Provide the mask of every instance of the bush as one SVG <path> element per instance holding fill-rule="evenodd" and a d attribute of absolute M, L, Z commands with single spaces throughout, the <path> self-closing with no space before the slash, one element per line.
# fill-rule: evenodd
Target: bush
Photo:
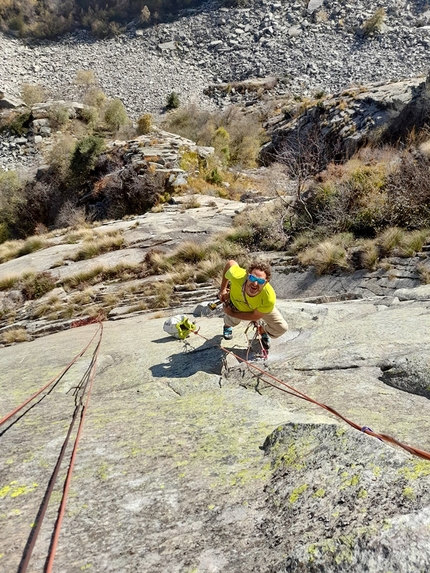
<path fill-rule="evenodd" d="M 21 88 L 21 98 L 25 104 L 31 107 L 34 104 L 46 101 L 46 92 L 44 88 L 39 84 L 30 84 L 24 83 Z"/>
<path fill-rule="evenodd" d="M 79 179 L 85 177 L 90 171 L 94 169 L 98 155 L 101 153 L 104 147 L 104 141 L 102 138 L 91 135 L 89 135 L 77 142 L 73 153 L 70 165 L 70 169 L 74 176 Z"/>
<path fill-rule="evenodd" d="M 7 127 L 8 127 L 11 132 L 16 135 L 20 136 L 28 132 L 31 117 L 31 113 L 29 112 L 20 113 L 14 117 Z"/>
<path fill-rule="evenodd" d="M 85 95 L 83 99 L 83 103 L 98 110 L 102 109 L 105 104 L 106 100 L 106 96 L 102 90 L 95 86 L 89 88 Z"/>
<path fill-rule="evenodd" d="M 49 272 L 35 273 L 28 273 L 22 277 L 17 286 L 20 288 L 25 298 L 28 300 L 36 299 L 41 297 L 55 287 L 55 279 Z"/>
<path fill-rule="evenodd" d="M 129 121 L 126 110 L 123 104 L 120 99 L 116 98 L 108 104 L 105 113 L 105 120 L 108 127 L 110 129 L 113 131 L 117 131 L 121 126 L 126 125 Z"/>
<path fill-rule="evenodd" d="M 368 36 L 378 32 L 381 30 L 386 15 L 385 8 L 379 8 L 371 17 L 364 22 L 361 28 L 361 32 L 364 36 Z"/>
<path fill-rule="evenodd" d="M 97 186 L 96 196 L 99 201 L 98 206 L 97 218 L 121 218 L 127 215 L 146 213 L 155 205 L 159 196 L 165 193 L 166 174 L 157 172 L 151 174 L 148 170 L 142 177 L 138 175 L 131 165 L 125 168 L 120 174 L 114 174 L 106 176 Z"/>
<path fill-rule="evenodd" d="M 81 69 L 76 72 L 75 80 L 75 84 L 79 87 L 86 93 L 91 89 L 95 87 L 98 83 L 97 79 L 93 70 L 87 70 Z"/>
<path fill-rule="evenodd" d="M 255 167 L 261 146 L 266 137 L 259 116 L 255 114 L 246 114 L 236 106 L 231 106 L 222 112 L 210 112 L 198 109 L 194 104 L 186 107 L 182 107 L 170 115 L 164 124 L 167 130 L 192 140 L 201 145 L 216 147 L 219 157 L 230 164 L 239 164 L 245 167 Z"/>
<path fill-rule="evenodd" d="M 72 157 L 76 143 L 75 139 L 69 135 L 61 134 L 55 141 L 55 143 L 46 155 L 46 160 L 55 173 L 59 175 L 61 178 L 65 177 L 71 163 Z"/>
<path fill-rule="evenodd" d="M 2 236 L 7 237 L 20 218 L 20 211 L 25 202 L 24 194 L 20 180 L 16 172 L 15 171 L 1 172 L 0 170 L 0 223 L 2 226 Z"/>
<path fill-rule="evenodd" d="M 91 129 L 95 128 L 98 122 L 99 116 L 97 109 L 94 107 L 88 107 L 81 110 L 80 115 L 82 119 Z"/>
<path fill-rule="evenodd" d="M 81 227 L 85 225 L 86 221 L 86 216 L 84 207 L 78 207 L 71 200 L 67 200 L 61 207 L 57 217 L 54 224 L 56 228 L 73 227 Z"/>
<path fill-rule="evenodd" d="M 430 159 L 422 155 L 416 156 L 408 151 L 402 154 L 397 170 L 393 171 L 388 178 L 387 185 L 387 216 L 388 224 L 412 230 L 430 226 L 430 179 L 429 175 L 430 165 Z"/>
<path fill-rule="evenodd" d="M 175 109 L 179 108 L 180 104 L 179 97 L 177 93 L 175 92 L 171 92 L 167 99 L 166 103 L 166 107 L 168 110 Z"/>
<path fill-rule="evenodd" d="M 148 134 L 151 130 L 152 126 L 152 115 L 148 113 L 145 113 L 138 119 L 137 124 L 137 131 L 139 135 L 144 135 Z"/>
<path fill-rule="evenodd" d="M 253 207 L 248 207 L 241 212 L 234 220 L 234 230 L 228 233 L 227 238 L 251 249 L 264 250 L 279 250 L 285 248 L 287 237 L 282 227 L 282 222 L 285 212 L 285 208 L 283 204 L 279 202 L 273 202 L 263 206 Z"/>
<path fill-rule="evenodd" d="M 69 120 L 69 112 L 68 108 L 62 105 L 58 104 L 51 107 L 49 111 L 48 116 L 50 124 L 53 129 L 58 129 L 67 124 Z"/>

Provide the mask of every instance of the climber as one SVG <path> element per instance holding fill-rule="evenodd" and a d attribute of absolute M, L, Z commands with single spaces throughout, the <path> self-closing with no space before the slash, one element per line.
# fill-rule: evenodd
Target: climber
<path fill-rule="evenodd" d="M 258 322 L 261 318 L 264 322 L 261 334 L 261 342 L 263 347 L 267 352 L 270 347 L 270 337 L 278 338 L 287 331 L 288 325 L 275 305 L 276 295 L 273 287 L 269 284 L 271 277 L 271 266 L 264 260 L 255 260 L 250 263 L 247 270 L 240 267 L 236 261 L 230 259 L 224 267 L 223 276 L 218 296 L 219 300 L 223 302 L 224 320 L 223 337 L 227 340 L 231 340 L 233 336 L 232 328 L 242 321 Z"/>

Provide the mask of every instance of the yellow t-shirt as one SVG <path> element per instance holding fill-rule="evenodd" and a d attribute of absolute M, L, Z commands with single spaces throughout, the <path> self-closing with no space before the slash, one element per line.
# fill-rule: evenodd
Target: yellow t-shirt
<path fill-rule="evenodd" d="M 247 276 L 247 271 L 238 265 L 232 265 L 224 275 L 230 282 L 230 300 L 237 310 L 241 312 L 252 312 L 254 309 L 266 314 L 273 310 L 276 302 L 276 295 L 272 286 L 267 282 L 261 291 L 257 296 L 253 297 L 248 296 L 245 292 L 244 287 Z"/>

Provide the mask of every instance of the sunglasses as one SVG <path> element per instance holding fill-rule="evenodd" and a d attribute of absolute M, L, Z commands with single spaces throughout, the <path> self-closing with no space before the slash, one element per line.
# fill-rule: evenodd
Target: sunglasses
<path fill-rule="evenodd" d="M 266 279 L 260 278 L 252 274 L 248 274 L 248 280 L 251 282 L 256 282 L 260 285 L 264 285 L 266 281 Z"/>

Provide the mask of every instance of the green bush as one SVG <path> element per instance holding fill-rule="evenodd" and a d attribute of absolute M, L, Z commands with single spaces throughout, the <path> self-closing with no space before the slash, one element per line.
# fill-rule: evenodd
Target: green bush
<path fill-rule="evenodd" d="M 12 227 L 18 222 L 20 215 L 20 209 L 23 205 L 25 200 L 24 198 L 23 189 L 19 177 L 15 171 L 10 171 L 6 172 L 0 172 L 0 224 L 2 224 L 2 236 L 8 236 Z"/>
<path fill-rule="evenodd" d="M 179 108 L 180 104 L 179 97 L 177 93 L 173 91 L 170 94 L 167 98 L 166 105 L 167 110 L 175 109 Z"/>
<path fill-rule="evenodd" d="M 123 104 L 119 98 L 114 98 L 108 105 L 105 112 L 105 120 L 108 127 L 110 129 L 113 131 L 117 131 L 120 127 L 129 123 L 129 119 L 125 108 Z"/>
<path fill-rule="evenodd" d="M 198 145 L 210 146 L 215 145 L 219 156 L 230 164 L 239 164 L 244 167 L 255 167 L 261 146 L 265 140 L 265 133 L 262 127 L 262 120 L 257 114 L 246 114 L 237 107 L 232 106 L 221 112 L 209 112 L 205 110 L 201 110 L 194 105 L 179 108 L 167 117 L 164 127 L 169 131 L 195 141 Z"/>
<path fill-rule="evenodd" d="M 91 135 L 89 135 L 77 142 L 71 160 L 70 169 L 73 175 L 79 178 L 83 177 L 94 168 L 98 156 L 102 151 L 104 147 L 104 141 L 102 138 Z"/>

